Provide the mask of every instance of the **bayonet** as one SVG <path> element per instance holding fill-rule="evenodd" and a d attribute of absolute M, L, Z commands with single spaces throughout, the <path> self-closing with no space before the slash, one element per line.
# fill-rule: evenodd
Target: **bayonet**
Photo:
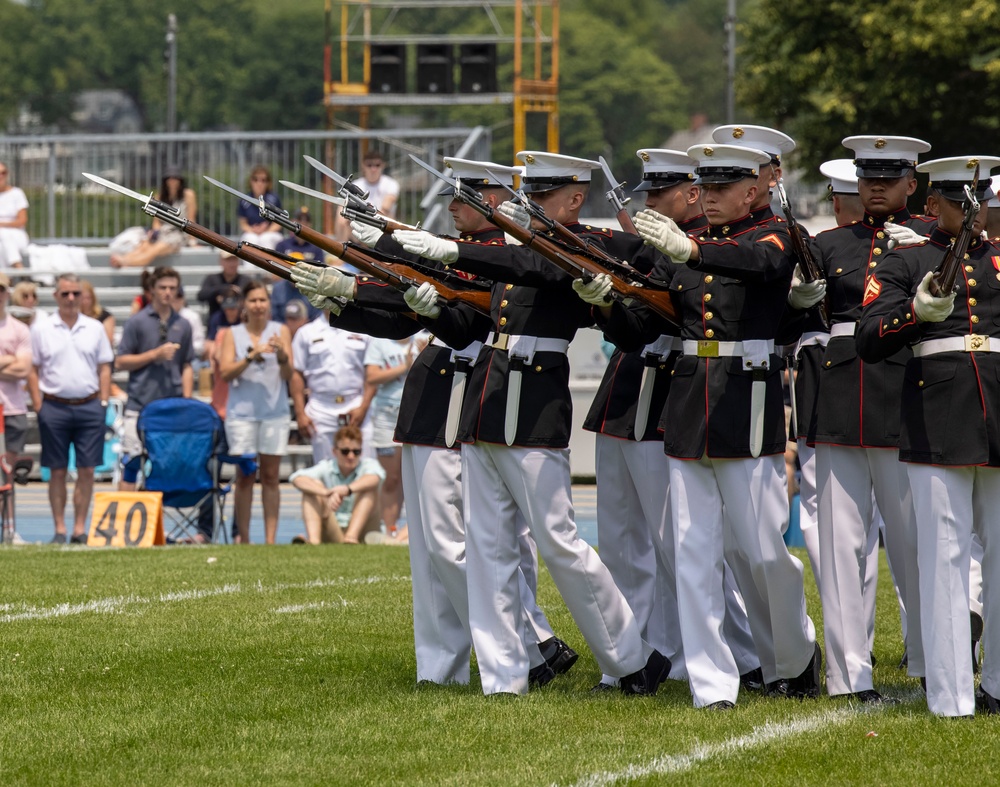
<path fill-rule="evenodd" d="M 369 197 L 369 193 L 353 183 L 353 175 L 345 178 L 313 157 L 304 154 L 304 159 L 314 168 L 334 181 L 338 185 L 338 190 L 342 193 L 346 191 L 351 194 L 358 197 L 362 200 L 367 201 Z"/>
<path fill-rule="evenodd" d="M 606 198 L 616 212 L 616 216 L 622 229 L 631 234 L 638 234 L 631 217 L 626 210 L 626 206 L 632 199 L 625 196 L 624 188 L 625 182 L 617 182 L 612 173 L 610 167 L 603 156 L 599 156 L 599 162 L 610 188 L 606 193 Z"/>
<path fill-rule="evenodd" d="M 285 180 L 278 180 L 280 184 L 290 189 L 311 197 L 343 207 L 347 205 L 348 201 L 342 197 L 328 194 Z"/>

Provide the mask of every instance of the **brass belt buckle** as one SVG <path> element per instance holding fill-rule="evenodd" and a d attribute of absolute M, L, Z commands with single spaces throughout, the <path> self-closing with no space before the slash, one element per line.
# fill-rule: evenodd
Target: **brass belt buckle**
<path fill-rule="evenodd" d="M 985 335 L 971 334 L 963 337 L 965 343 L 964 352 L 990 352 L 990 337 Z"/>
<path fill-rule="evenodd" d="M 697 357 L 714 358 L 719 357 L 719 341 L 711 340 L 698 340 L 697 345 Z"/>
<path fill-rule="evenodd" d="M 507 351 L 510 338 L 510 334 L 495 334 L 496 338 L 491 346 L 495 349 Z"/>

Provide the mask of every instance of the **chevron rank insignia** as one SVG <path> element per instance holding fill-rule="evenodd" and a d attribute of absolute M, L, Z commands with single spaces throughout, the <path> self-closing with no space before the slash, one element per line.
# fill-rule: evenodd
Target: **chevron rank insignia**
<path fill-rule="evenodd" d="M 881 292 L 882 284 L 873 276 L 868 279 L 865 290 L 862 305 L 866 306 L 878 298 Z"/>

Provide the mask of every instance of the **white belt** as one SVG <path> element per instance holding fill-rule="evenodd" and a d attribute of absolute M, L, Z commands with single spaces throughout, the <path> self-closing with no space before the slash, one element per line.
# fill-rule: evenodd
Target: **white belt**
<path fill-rule="evenodd" d="M 566 354 L 569 346 L 569 340 L 547 337 L 540 337 L 524 335 L 515 335 L 491 332 L 487 345 L 498 350 L 505 351 L 510 355 L 516 355 L 527 358 L 530 363 L 535 353 L 540 352 L 551 352 Z"/>
<path fill-rule="evenodd" d="M 742 356 L 747 354 L 743 342 L 704 340 L 684 340 L 682 344 L 683 354 L 701 357 L 719 357 Z M 769 354 L 774 352 L 774 340 L 766 340 L 766 347 Z"/>
<path fill-rule="evenodd" d="M 855 334 L 857 323 L 855 322 L 836 323 L 830 327 L 830 338 L 844 336 L 854 336 Z"/>
<path fill-rule="evenodd" d="M 450 362 L 454 364 L 456 359 L 460 357 L 469 361 L 469 366 L 474 365 L 476 359 L 482 346 L 482 342 L 475 341 L 463 348 L 459 349 L 452 348 L 441 340 L 435 335 L 431 340 L 430 344 L 434 346 L 442 347 L 450 351 Z"/>
<path fill-rule="evenodd" d="M 991 337 L 984 335 L 973 334 L 969 335 L 929 340 L 921 342 L 913 346 L 914 357 L 918 357 L 947 352 L 982 352 L 993 353 L 1000 352 L 1000 336 L 991 341 Z"/>
<path fill-rule="evenodd" d="M 662 358 L 679 348 L 679 338 L 671 336 L 662 335 L 654 342 L 645 346 L 641 353 L 641 357 L 645 358 L 649 355 L 655 355 Z"/>
<path fill-rule="evenodd" d="M 804 333 L 797 343 L 794 353 L 797 356 L 800 350 L 805 347 L 815 345 L 826 346 L 831 336 L 830 332 L 813 331 Z"/>

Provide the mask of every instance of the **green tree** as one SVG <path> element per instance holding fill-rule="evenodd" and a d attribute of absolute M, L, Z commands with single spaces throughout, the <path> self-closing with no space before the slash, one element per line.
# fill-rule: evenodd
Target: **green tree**
<path fill-rule="evenodd" d="M 995 43 L 1000 32 L 1000 1 L 974 0 L 962 6 L 926 0 L 885 0 L 876 6 L 859 0 L 833 0 L 820 4 L 807 0 L 759 0 L 744 28 L 739 99 L 744 106 L 756 107 L 759 121 L 780 126 L 797 139 L 803 163 L 812 171 L 824 159 L 847 155 L 840 140 L 848 135 L 874 133 L 916 136 L 933 144 L 932 157 L 993 151 L 1000 118 L 1000 53 Z"/>

